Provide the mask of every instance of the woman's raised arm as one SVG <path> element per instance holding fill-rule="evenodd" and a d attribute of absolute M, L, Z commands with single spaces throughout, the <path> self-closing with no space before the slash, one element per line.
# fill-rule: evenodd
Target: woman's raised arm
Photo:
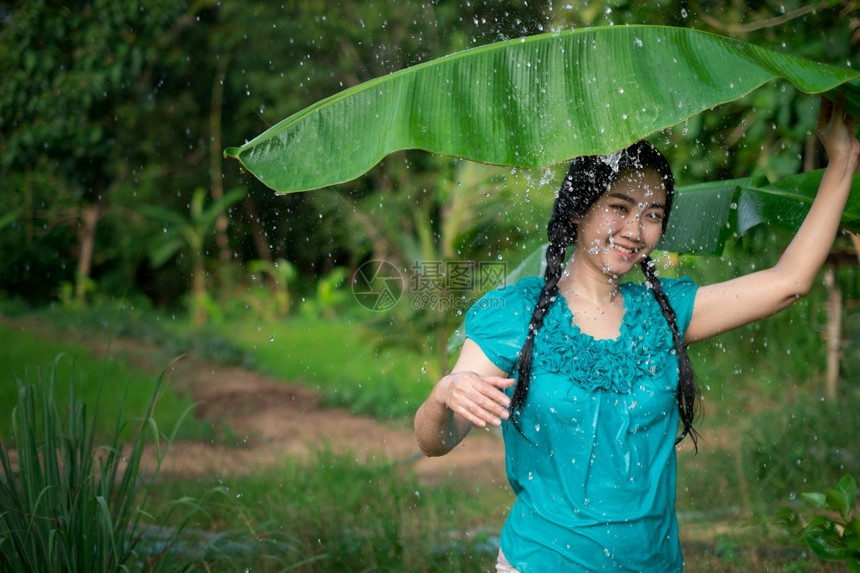
<path fill-rule="evenodd" d="M 422 452 L 428 456 L 441 456 L 452 450 L 468 433 L 472 426 L 486 427 L 487 423 L 498 426 L 508 415 L 507 407 L 510 402 L 503 389 L 514 385 L 514 380 L 491 362 L 476 343 L 467 338 L 464 343 L 459 357 L 451 374 L 443 377 L 436 385 L 427 399 L 417 411 L 414 422 L 415 434 Z"/>
<path fill-rule="evenodd" d="M 811 287 L 833 244 L 858 163 L 860 144 L 854 134 L 852 119 L 845 114 L 843 96 L 834 102 L 821 98 L 816 132 L 827 153 L 829 161 L 813 204 L 798 232 L 774 267 L 724 282 L 701 287 L 697 292 L 692 319 L 685 336 L 685 342 L 692 342 L 710 337 L 771 315 L 785 308 L 806 294 Z"/>

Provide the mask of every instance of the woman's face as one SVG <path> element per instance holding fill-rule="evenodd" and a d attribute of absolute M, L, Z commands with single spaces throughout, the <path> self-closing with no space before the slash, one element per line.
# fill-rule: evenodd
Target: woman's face
<path fill-rule="evenodd" d="M 631 170 L 622 173 L 578 222 L 578 239 L 576 249 L 577 256 L 585 258 L 589 264 L 607 275 L 622 276 L 652 252 L 661 237 L 666 201 L 666 189 L 661 177 L 653 170 Z"/>

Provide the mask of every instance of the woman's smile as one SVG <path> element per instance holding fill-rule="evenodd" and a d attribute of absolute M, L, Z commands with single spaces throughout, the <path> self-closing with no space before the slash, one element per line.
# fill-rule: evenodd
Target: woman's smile
<path fill-rule="evenodd" d="M 620 276 L 626 273 L 653 250 L 662 236 L 662 225 L 665 211 L 666 191 L 661 177 L 654 171 L 631 171 L 621 175 L 578 222 L 579 244 L 588 247 L 574 257 L 574 264 L 584 263 L 602 273 Z"/>

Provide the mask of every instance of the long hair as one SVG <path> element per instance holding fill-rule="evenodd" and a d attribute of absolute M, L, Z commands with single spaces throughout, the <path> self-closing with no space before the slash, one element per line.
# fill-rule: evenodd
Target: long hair
<path fill-rule="evenodd" d="M 665 232 L 674 194 L 674 178 L 668 160 L 647 141 L 640 141 L 619 152 L 606 156 L 582 156 L 573 161 L 558 193 L 547 228 L 549 243 L 546 253 L 545 281 L 532 315 L 525 341 L 520 353 L 518 368 L 518 379 L 510 406 L 514 425 L 520 431 L 520 414 L 525 404 L 530 385 L 532 358 L 535 337 L 551 304 L 558 295 L 558 285 L 566 258 L 567 247 L 577 242 L 578 228 L 574 220 L 584 216 L 589 209 L 622 173 L 631 169 L 655 171 L 661 178 L 666 190 L 665 215 L 661 224 Z M 689 436 L 697 450 L 698 434 L 693 425 L 700 408 L 693 369 L 677 324 L 676 316 L 657 276 L 654 262 L 648 256 L 639 263 L 648 284 L 670 328 L 679 365 L 679 380 L 676 395 L 683 430 L 676 443 Z"/>

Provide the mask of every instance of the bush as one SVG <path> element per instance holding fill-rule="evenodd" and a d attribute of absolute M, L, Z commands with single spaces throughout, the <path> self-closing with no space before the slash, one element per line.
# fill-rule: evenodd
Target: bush
<path fill-rule="evenodd" d="M 794 404 L 761 416 L 745 436 L 744 451 L 744 470 L 748 480 L 756 486 L 751 489 L 761 496 L 760 501 L 766 504 L 795 498 L 801 492 L 817 487 L 822 483 L 835 483 L 846 473 L 860 473 L 860 418 L 856 414 L 860 409 L 860 395 L 855 392 L 835 400 L 819 400 Z"/>
<path fill-rule="evenodd" d="M 18 380 L 18 402 L 13 414 L 12 444 L 0 441 L 0 463 L 3 469 L 0 485 L 0 569 L 7 571 L 48 571 L 81 572 L 123 570 L 165 570 L 161 559 L 169 547 L 169 543 L 154 554 L 147 553 L 143 540 L 151 517 L 145 513 L 146 500 L 174 436 L 162 437 L 153 416 L 161 385 L 161 379 L 155 384 L 151 399 L 128 448 L 120 440 L 125 423 L 122 408 L 118 411 L 113 439 L 106 445 L 96 443 L 95 419 L 99 414 L 99 398 L 92 409 L 75 397 L 74 375 L 70 376 L 68 404 L 62 409 L 55 400 L 56 362 L 46 374 L 40 370 L 36 384 Z M 148 475 L 142 468 L 143 449 L 150 437 L 156 448 L 156 466 Z M 171 539 L 176 539 L 195 510 L 192 504 L 180 503 L 173 506 L 174 511 L 181 512 L 191 507 L 172 531 Z M 99 397 L 104 386 L 103 378 L 99 383 Z"/>
<path fill-rule="evenodd" d="M 826 561 L 845 561 L 852 573 L 860 572 L 860 518 L 854 517 L 857 493 L 857 482 L 851 474 L 845 474 L 834 487 L 822 492 L 803 493 L 803 498 L 807 503 L 818 509 L 819 513 L 810 519 L 791 509 L 785 507 L 778 515 L 778 521 L 783 527 L 790 538 L 805 543 L 817 557 Z"/>

